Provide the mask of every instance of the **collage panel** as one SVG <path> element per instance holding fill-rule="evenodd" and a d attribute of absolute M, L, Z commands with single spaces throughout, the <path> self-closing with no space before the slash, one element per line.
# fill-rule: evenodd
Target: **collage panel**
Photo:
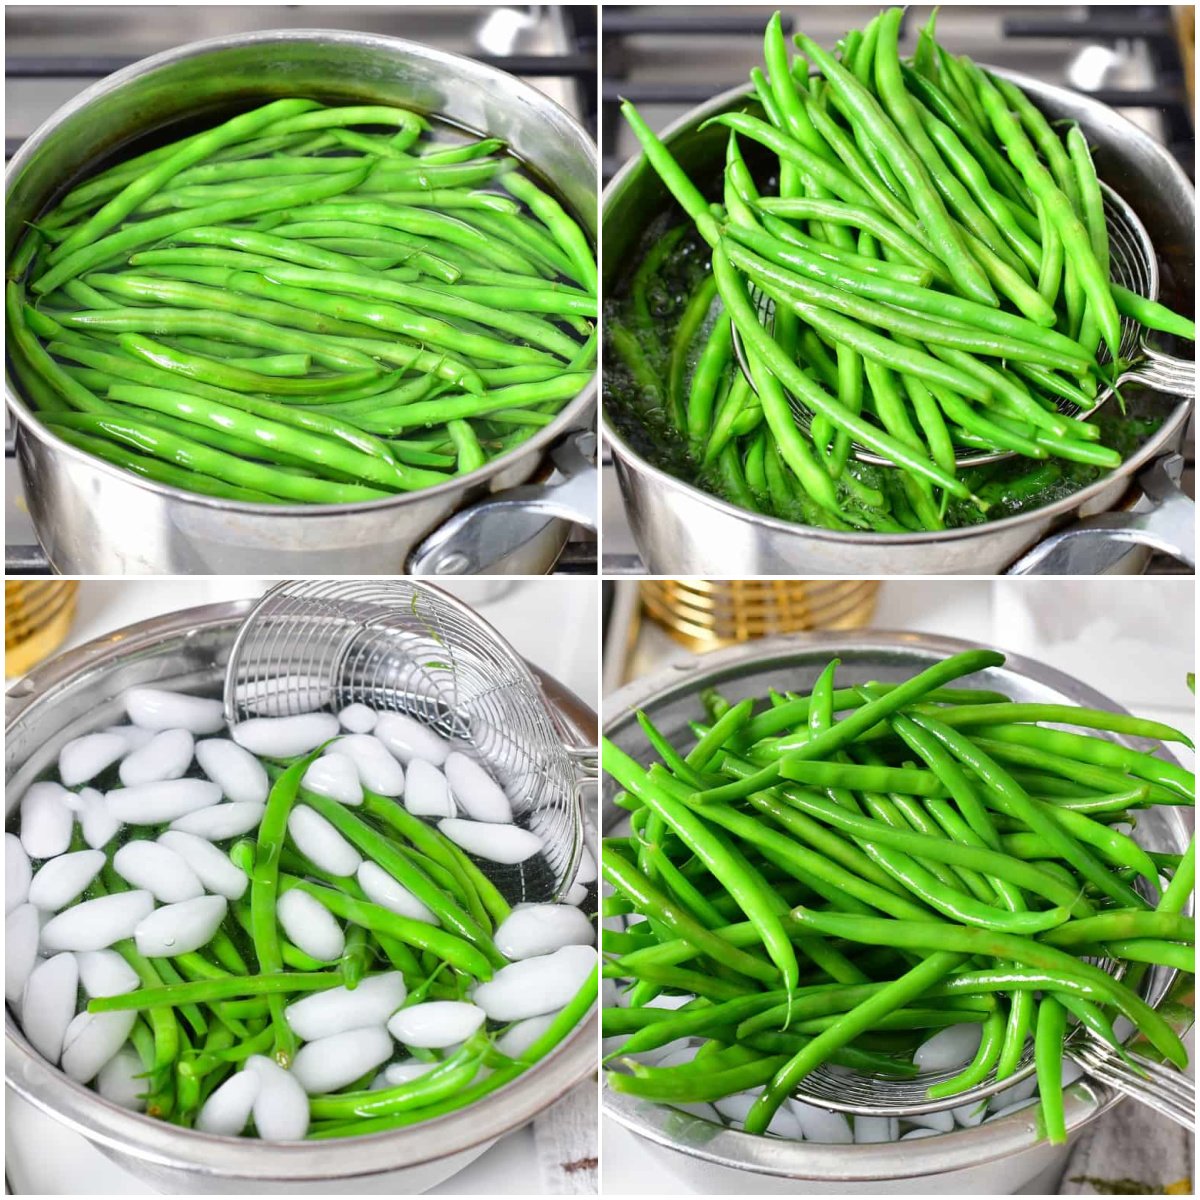
<path fill-rule="evenodd" d="M 1194 869 L 1194 583 L 1190 580 L 671 580 L 607 582 L 603 719 L 603 1174 L 605 1194 L 1187 1194 L 1193 1177 Z"/>
<path fill-rule="evenodd" d="M 1019 10 L 982 5 L 891 7 L 841 4 L 790 6 L 604 6 L 602 272 L 606 304 L 602 423 L 609 454 L 604 494 L 605 573 L 857 576 L 1136 573 L 1147 568 L 1194 571 L 1194 220 L 1193 7 L 1085 10 L 1047 4 Z"/>
<path fill-rule="evenodd" d="M 95 575 L 595 573 L 597 296 L 596 5 L 483 5 L 7 5 L 7 561 L 11 571 Z"/>
<path fill-rule="evenodd" d="M 34 1195 L 196 1193 L 594 1194 L 597 1188 L 595 746 L 597 589 L 586 580 L 462 580 L 448 590 L 408 580 L 220 580 L 7 582 L 6 1078 L 6 1174 L 10 1192 Z M 578 618 L 550 642 L 541 630 L 566 608 Z"/>
<path fill-rule="evenodd" d="M 1195 1192 L 1195 8 L 1190 6 L 484 3 L 7 5 L 5 12 L 6 1193 L 26 1195 L 1187 1195 Z"/>

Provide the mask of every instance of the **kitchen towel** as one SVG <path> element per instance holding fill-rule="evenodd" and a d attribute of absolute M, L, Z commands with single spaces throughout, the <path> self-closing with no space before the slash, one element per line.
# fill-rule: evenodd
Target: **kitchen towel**
<path fill-rule="evenodd" d="M 534 1121 L 534 1135 L 542 1195 L 596 1195 L 598 1188 L 597 1080 L 593 1077 L 586 1080 L 553 1104 Z"/>
<path fill-rule="evenodd" d="M 1194 1139 L 1189 1132 L 1146 1107 L 1126 1100 L 1083 1131 L 1072 1151 L 1060 1183 L 1059 1195 L 1193 1195 Z"/>

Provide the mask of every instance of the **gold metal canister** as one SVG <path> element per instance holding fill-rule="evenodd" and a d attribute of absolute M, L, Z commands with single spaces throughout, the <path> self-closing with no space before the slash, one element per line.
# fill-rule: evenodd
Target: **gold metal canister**
<path fill-rule="evenodd" d="M 675 639 L 696 650 L 707 650 L 768 635 L 818 629 L 847 629 L 865 626 L 873 612 L 879 585 L 877 580 L 784 580 L 778 579 L 716 580 L 687 578 L 646 580 L 641 583 L 641 600 L 646 615 L 667 630 Z"/>
<path fill-rule="evenodd" d="M 58 649 L 67 636 L 76 609 L 78 582 L 72 580 L 22 581 L 5 581 L 6 679 L 20 676 Z"/>

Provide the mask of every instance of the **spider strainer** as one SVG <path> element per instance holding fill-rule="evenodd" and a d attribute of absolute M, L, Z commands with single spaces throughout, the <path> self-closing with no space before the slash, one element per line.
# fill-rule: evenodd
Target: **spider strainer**
<path fill-rule="evenodd" d="M 942 1100 L 929 1100 L 927 1089 L 954 1076 L 958 1070 L 927 1072 L 908 1080 L 873 1077 L 823 1066 L 804 1079 L 794 1095 L 804 1102 L 857 1115 L 880 1117 L 913 1117 L 948 1109 L 974 1106 L 1030 1077 L 1035 1070 L 1032 1048 L 1027 1046 L 1015 1074 L 999 1082 L 993 1076 L 975 1087 Z M 1134 1054 L 1125 1061 L 1114 1049 L 1079 1025 L 1069 1033 L 1064 1045 L 1066 1057 L 1079 1066 L 1085 1074 L 1124 1095 L 1150 1107 L 1186 1129 L 1195 1126 L 1195 1084 L 1182 1072 Z"/>
<path fill-rule="evenodd" d="M 942 1099 L 929 1099 L 928 1088 L 956 1076 L 963 1068 L 923 1071 L 910 1079 L 876 1076 L 826 1064 L 804 1077 L 794 1094 L 800 1101 L 861 1116 L 888 1117 L 909 1117 L 977 1105 L 1031 1077 L 1036 1070 L 1032 1040 L 1028 1039 L 1014 1073 L 999 1081 L 993 1071 L 977 1086 Z M 1126 1059 L 1081 1024 L 1070 1029 L 1064 1043 L 1065 1055 L 1089 1076 L 1146 1105 L 1185 1127 L 1192 1127 L 1195 1117 L 1195 1083 L 1177 1070 L 1133 1054 Z M 1127 964 L 1107 957 L 1086 960 L 1119 980 L 1126 974 Z"/>
<path fill-rule="evenodd" d="M 1068 399 L 1060 398 L 1056 407 L 1065 416 L 1086 419 L 1113 395 L 1115 388 L 1126 383 L 1140 384 L 1158 391 L 1195 399 L 1195 362 L 1179 359 L 1151 349 L 1143 336 L 1141 326 L 1130 317 L 1121 319 L 1120 361 L 1129 364 L 1113 385 L 1106 387 L 1097 395 L 1095 405 L 1085 412 Z M 1150 300 L 1158 299 L 1159 279 L 1157 259 L 1151 239 L 1135 212 L 1120 195 L 1101 181 L 1110 247 L 1110 276 L 1112 281 Z M 1014 457 L 1013 452 L 978 452 L 960 445 L 956 447 L 956 463 L 959 468 L 984 465 Z M 767 329 L 773 328 L 775 300 L 751 285 L 751 295 L 760 321 Z M 788 395 L 789 403 L 798 427 L 808 433 L 814 414 L 792 394 Z M 753 378 L 743 342 L 735 326 L 733 333 L 733 349 L 740 368 L 753 389 Z M 891 468 L 896 464 L 856 443 L 852 443 L 852 455 L 861 462 Z M 1112 360 L 1108 349 L 1102 345 L 1097 358 L 1102 363 Z"/>
<path fill-rule="evenodd" d="M 583 843 L 581 792 L 596 781 L 595 749 L 569 746 L 531 670 L 499 634 L 463 602 L 430 585 L 407 580 L 289 580 L 272 587 L 251 611 L 236 634 L 226 671 L 224 701 L 229 722 L 265 715 L 280 716 L 322 710 L 336 711 L 354 702 L 412 717 L 442 735 L 457 750 L 481 763 L 507 792 L 517 823 L 540 837 L 544 849 L 525 862 L 509 866 L 477 860 L 510 902 L 543 902 L 560 899 L 573 880 Z"/>

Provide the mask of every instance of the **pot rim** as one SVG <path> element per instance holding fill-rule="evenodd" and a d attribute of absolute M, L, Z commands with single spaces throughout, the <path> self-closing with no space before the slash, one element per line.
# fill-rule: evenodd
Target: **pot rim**
<path fill-rule="evenodd" d="M 1049 518 L 1067 516 L 1088 503 L 1116 481 L 1130 477 L 1158 455 L 1191 414 L 1192 401 L 1184 399 L 1170 412 L 1155 435 L 1119 466 L 1078 491 L 1042 507 L 981 524 L 939 531 L 911 531 L 900 535 L 856 530 L 841 531 L 803 525 L 741 508 L 663 470 L 639 454 L 611 424 L 605 403 L 600 404 L 601 429 L 621 465 L 653 478 L 657 483 L 688 492 L 692 498 L 717 512 L 783 533 L 833 544 L 850 543 L 860 546 L 936 545 L 982 537 L 993 531 L 1003 532 Z M 1194 196 L 1194 188 L 1184 172 L 1163 147 L 1121 113 L 1074 90 L 1045 83 L 1006 68 L 984 67 L 988 71 L 1002 76 L 1028 92 L 1080 98 L 1129 130 L 1129 135 L 1152 146 L 1180 183 Z M 754 94 L 751 86 L 738 85 L 689 110 L 658 133 L 664 143 L 709 114 L 721 111 Z M 601 228 L 610 203 L 645 160 L 641 153 L 627 160 L 601 193 Z"/>
<path fill-rule="evenodd" d="M 457 1155 L 510 1133 L 537 1115 L 595 1070 L 599 1023 L 596 1005 L 554 1052 L 496 1092 L 459 1111 L 391 1131 L 321 1141 L 282 1143 L 213 1135 L 179 1127 L 112 1104 L 90 1088 L 71 1079 L 31 1048 L 6 1006 L 5 1019 L 5 1083 L 35 1107 L 101 1147 L 166 1168 L 197 1173 L 208 1178 L 291 1183 L 312 1180 L 346 1180 L 400 1170 Z M 246 599 L 209 604 L 163 614 L 125 626 L 49 659 L 29 672 L 6 697 L 6 730 L 39 702 L 52 698 L 51 689 L 171 638 L 184 639 L 202 630 L 235 629 L 257 601 Z M 574 724 L 595 723 L 595 714 L 578 697 L 536 668 L 531 668 L 556 705 L 561 705 Z"/>
<path fill-rule="evenodd" d="M 671 1151 L 733 1170 L 799 1180 L 850 1183 L 919 1178 L 964 1170 L 1046 1145 L 1039 1140 L 1036 1105 L 977 1126 L 918 1141 L 920 1150 L 900 1151 L 898 1142 L 848 1145 L 785 1141 L 722 1128 L 673 1108 L 612 1091 L 605 1083 L 602 1093 L 602 1111 L 629 1131 Z M 870 629 L 866 631 L 814 631 L 764 638 L 698 655 L 631 682 L 605 698 L 603 732 L 608 737 L 614 724 L 655 700 L 684 692 L 694 695 L 701 682 L 794 652 L 798 644 L 804 648 L 886 652 L 909 648 L 943 657 L 980 647 L 980 643 L 933 634 Z M 1051 688 L 1085 706 L 1101 707 L 1123 714 L 1129 711 L 1097 690 L 1066 673 L 1024 655 L 1005 652 L 1005 661 L 1000 668 Z M 1064 1090 L 1066 1122 L 1069 1136 L 1122 1102 L 1123 1097 L 1109 1090 L 1096 1091 L 1085 1074 Z M 681 1144 L 671 1130 L 696 1130 L 696 1145 Z M 1177 973 L 1168 975 L 1163 998 L 1168 996 Z M 1160 747 L 1171 761 L 1176 761 L 1171 751 Z M 1128 738 L 1113 734 L 1115 740 L 1127 744 Z"/>
<path fill-rule="evenodd" d="M 481 485 L 535 451 L 541 454 L 571 430 L 593 431 L 595 422 L 586 420 L 589 407 L 597 404 L 599 365 L 586 386 L 550 423 L 501 456 L 466 474 L 432 487 L 373 500 L 341 504 L 260 503 L 206 496 L 133 475 L 64 441 L 44 427 L 5 373 L 4 396 L 17 421 L 17 437 L 28 436 L 51 445 L 56 452 L 123 482 L 198 507 L 249 515 L 318 518 L 384 510 L 426 497 L 456 497 L 476 485 Z M 468 64 L 470 70 L 503 79 L 507 88 L 516 85 L 530 95 L 535 106 L 549 109 L 579 137 L 595 176 L 598 158 L 597 145 L 580 123 L 552 98 L 508 72 L 466 56 L 445 51 L 403 38 L 344 30 L 311 28 L 255 31 L 192 41 L 141 59 L 93 83 L 55 110 L 21 146 L 6 168 L 6 190 L 63 121 L 81 111 L 97 99 L 138 78 L 181 61 L 245 45 L 314 41 L 376 46 L 394 53 L 414 55 L 439 62 L 449 74 Z"/>

